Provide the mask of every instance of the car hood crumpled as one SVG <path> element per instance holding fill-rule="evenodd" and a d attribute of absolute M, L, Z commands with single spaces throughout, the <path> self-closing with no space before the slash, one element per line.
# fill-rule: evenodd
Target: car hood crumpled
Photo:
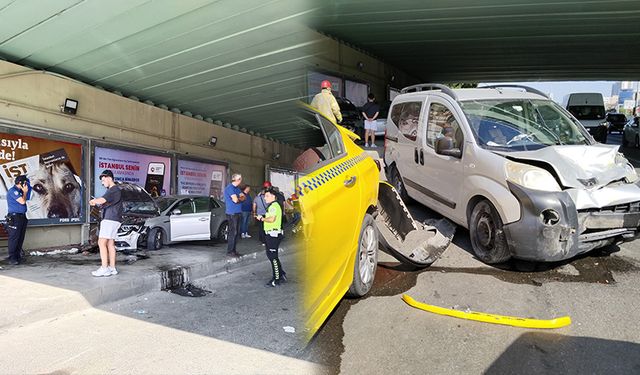
<path fill-rule="evenodd" d="M 613 145 L 598 144 L 594 145 L 573 145 L 551 146 L 534 151 L 512 152 L 499 152 L 505 157 L 526 163 L 527 160 L 547 163 L 554 169 L 562 184 L 565 188 L 592 189 L 599 189 L 613 182 L 624 180 L 632 171 L 633 167 L 629 165 L 625 158 L 617 158 L 619 146 Z"/>

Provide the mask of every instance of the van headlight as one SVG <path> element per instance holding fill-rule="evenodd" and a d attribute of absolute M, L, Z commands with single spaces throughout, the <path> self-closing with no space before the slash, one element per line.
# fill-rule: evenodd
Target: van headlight
<path fill-rule="evenodd" d="M 554 192 L 558 192 L 562 191 L 556 179 L 547 171 L 541 168 L 526 164 L 509 161 L 506 161 L 505 168 L 506 176 L 507 180 L 523 187 L 536 190 Z"/>

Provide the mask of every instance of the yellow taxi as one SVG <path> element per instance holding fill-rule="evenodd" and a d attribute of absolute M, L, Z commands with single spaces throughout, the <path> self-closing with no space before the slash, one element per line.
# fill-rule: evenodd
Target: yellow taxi
<path fill-rule="evenodd" d="M 345 294 L 355 297 L 364 296 L 372 287 L 377 265 L 378 249 L 378 233 L 372 214 L 377 210 L 379 166 L 365 151 L 354 143 L 358 136 L 344 128 L 335 124 L 311 107 L 300 104 L 296 127 L 306 133 L 306 139 L 310 141 L 309 146 L 294 162 L 293 168 L 300 173 L 296 189 L 301 211 L 304 239 L 304 251 L 300 258 L 303 277 L 303 310 L 308 337 L 315 333 Z"/>

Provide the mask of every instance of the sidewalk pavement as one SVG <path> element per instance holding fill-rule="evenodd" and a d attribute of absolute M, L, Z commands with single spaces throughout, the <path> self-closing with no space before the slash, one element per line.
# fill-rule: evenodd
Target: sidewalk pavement
<path fill-rule="evenodd" d="M 2 299 L 0 306 L 0 333 L 10 328 L 31 323 L 45 319 L 52 319 L 64 314 L 161 289 L 192 280 L 220 273 L 229 272 L 246 264 L 264 260 L 263 246 L 256 239 L 241 239 L 236 250 L 244 256 L 238 259 L 226 257 L 226 243 L 204 242 L 192 242 L 169 246 L 157 251 L 141 251 L 128 255 L 118 252 L 116 266 L 120 274 L 115 276 L 96 278 L 90 273 L 100 265 L 99 254 L 86 255 L 78 254 L 28 256 L 25 264 L 13 267 L 0 261 L 0 295 Z M 295 251 L 294 241 L 290 239 L 282 244 L 286 251 Z"/>

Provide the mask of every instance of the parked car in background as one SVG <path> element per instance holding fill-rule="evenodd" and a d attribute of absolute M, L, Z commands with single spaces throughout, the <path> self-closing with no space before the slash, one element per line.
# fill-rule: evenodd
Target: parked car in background
<path fill-rule="evenodd" d="M 364 137 L 364 125 L 363 120 L 360 109 L 353 104 L 349 99 L 341 97 L 336 97 L 336 101 L 340 107 L 341 113 L 343 118 L 340 124 L 349 130 L 355 133 L 362 138 Z"/>
<path fill-rule="evenodd" d="M 627 122 L 623 130 L 622 145 L 624 147 L 632 146 L 640 149 L 640 133 L 639 118 L 635 117 Z"/>
<path fill-rule="evenodd" d="M 386 126 L 389 108 L 392 102 L 389 101 L 385 101 L 379 104 L 380 108 L 379 114 L 376 120 L 376 125 L 375 136 L 384 136 L 386 130 Z"/>
<path fill-rule="evenodd" d="M 228 224 L 226 219 L 224 203 L 208 196 L 180 195 L 157 197 L 153 202 L 159 214 L 152 216 L 142 216 L 137 219 L 125 221 L 120 227 L 116 241 L 116 246 L 119 250 L 136 249 L 140 247 L 145 247 L 150 250 L 160 250 L 164 245 L 182 241 L 207 240 L 214 239 L 227 240 L 228 230 Z M 131 211 L 131 216 L 136 216 L 140 210 Z"/>
<path fill-rule="evenodd" d="M 623 114 L 617 113 L 607 113 L 605 119 L 609 124 L 609 133 L 616 131 L 622 132 L 625 126 L 628 121 L 627 117 Z"/>

